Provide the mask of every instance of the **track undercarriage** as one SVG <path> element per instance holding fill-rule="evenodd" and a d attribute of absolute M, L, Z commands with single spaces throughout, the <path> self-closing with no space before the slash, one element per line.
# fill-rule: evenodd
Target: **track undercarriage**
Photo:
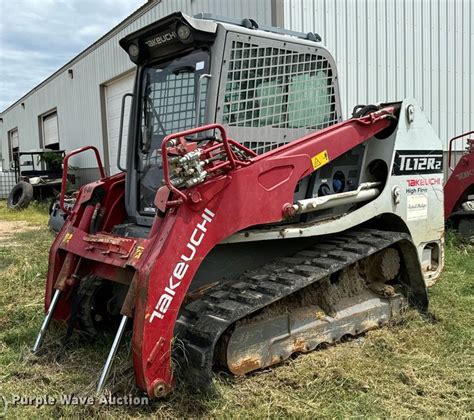
<path fill-rule="evenodd" d="M 279 363 L 294 354 L 307 352 L 337 342 L 346 340 L 397 319 L 410 303 L 422 308 L 426 306 L 426 296 L 421 288 L 416 294 L 405 282 L 407 278 L 406 267 L 410 265 L 410 257 L 403 253 L 404 243 L 409 239 L 403 234 L 373 230 L 353 230 L 330 238 L 322 239 L 310 247 L 246 273 L 234 281 L 222 282 L 201 292 L 197 291 L 191 294 L 189 303 L 185 305 L 177 321 L 175 353 L 184 369 L 184 375 L 193 385 L 206 386 L 210 383 L 212 367 L 224 368 L 238 376 Z"/>
<path fill-rule="evenodd" d="M 175 360 L 179 360 L 177 376 L 184 377 L 191 386 L 207 389 L 211 382 L 213 370 L 224 369 L 238 376 L 277 364 L 296 354 L 309 352 L 339 342 L 347 341 L 367 331 L 397 321 L 409 304 L 424 309 L 428 303 L 422 288 L 416 290 L 406 284 L 407 270 L 413 262 L 406 253 L 407 235 L 371 229 L 357 229 L 319 240 L 299 251 L 272 261 L 256 269 L 247 271 L 235 279 L 211 283 L 189 293 L 177 321 L 173 349 Z M 93 337 L 103 330 L 118 325 L 120 309 L 127 289 L 96 277 L 84 278 L 77 292 L 79 305 L 77 317 L 83 333 Z"/>

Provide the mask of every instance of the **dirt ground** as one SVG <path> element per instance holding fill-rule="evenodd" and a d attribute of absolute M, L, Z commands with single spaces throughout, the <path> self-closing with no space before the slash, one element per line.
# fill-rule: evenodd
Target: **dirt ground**
<path fill-rule="evenodd" d="M 25 232 L 32 230 L 38 230 L 38 227 L 29 224 L 25 221 L 12 221 L 0 220 L 0 244 L 8 239 L 11 239 L 15 234 Z"/>
<path fill-rule="evenodd" d="M 48 268 L 48 253 L 54 235 L 47 229 L 48 207 L 31 206 L 23 212 L 10 212 L 0 200 L 0 418 L 99 418 L 103 419 L 126 418 L 325 418 L 474 418 L 473 392 L 474 364 L 474 246 L 462 243 L 451 232 L 446 235 L 446 264 L 440 280 L 429 290 L 430 306 L 428 315 L 413 310 L 397 325 L 368 332 L 363 338 L 289 359 L 278 366 L 238 378 L 219 371 L 214 378 L 216 394 L 208 397 L 180 386 L 166 400 L 152 400 L 145 404 L 120 405 L 111 403 L 73 404 L 60 402 L 64 396 L 92 396 L 114 335 L 92 342 L 81 341 L 75 334 L 71 348 L 64 352 L 62 344 L 66 329 L 62 324 L 52 323 L 46 338 L 43 354 L 34 357 L 30 351 L 44 317 L 44 284 Z M 126 369 L 132 357 L 129 333 L 124 339 L 116 358 L 108 387 L 113 396 L 142 396 Z M 43 395 L 56 400 L 55 404 L 41 403 Z M 35 398 L 33 402 L 15 401 L 19 397 Z"/>

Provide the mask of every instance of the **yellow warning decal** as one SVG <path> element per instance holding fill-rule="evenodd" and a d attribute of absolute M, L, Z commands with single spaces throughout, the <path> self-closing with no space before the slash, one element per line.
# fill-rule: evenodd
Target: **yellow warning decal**
<path fill-rule="evenodd" d="M 311 158 L 313 169 L 316 170 L 327 164 L 329 162 L 329 158 L 327 150 L 324 150 Z"/>
<path fill-rule="evenodd" d="M 144 247 L 142 246 L 138 246 L 135 251 L 135 253 L 133 257 L 133 259 L 137 259 L 136 260 L 140 259 L 144 251 Z"/>
<path fill-rule="evenodd" d="M 73 235 L 72 233 L 68 232 L 67 232 L 64 237 L 63 239 L 63 243 L 66 244 L 72 239 Z"/>

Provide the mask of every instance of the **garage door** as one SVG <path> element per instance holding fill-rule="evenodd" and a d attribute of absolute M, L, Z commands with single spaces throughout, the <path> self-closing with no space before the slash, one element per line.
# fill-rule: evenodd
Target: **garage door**
<path fill-rule="evenodd" d="M 43 133 L 44 147 L 49 148 L 53 147 L 54 148 L 59 148 L 59 142 L 58 119 L 57 114 L 58 113 L 54 112 L 43 117 Z"/>
<path fill-rule="evenodd" d="M 19 138 L 18 131 L 19 130 L 15 129 L 10 132 L 10 140 L 11 148 L 19 148 Z"/>
<path fill-rule="evenodd" d="M 107 124 L 108 144 L 110 168 L 111 175 L 119 172 L 117 165 L 118 141 L 119 137 L 121 108 L 122 98 L 124 94 L 133 92 L 134 74 L 132 73 L 106 86 L 106 104 Z M 124 122 L 121 161 L 123 167 L 125 164 L 126 151 L 129 119 L 129 114 L 131 99 L 127 97 L 124 115 Z"/>
<path fill-rule="evenodd" d="M 11 163 L 13 160 L 13 155 L 14 153 L 19 151 L 19 140 L 18 129 L 14 129 L 9 132 L 9 142 L 10 144 L 9 157 Z"/>

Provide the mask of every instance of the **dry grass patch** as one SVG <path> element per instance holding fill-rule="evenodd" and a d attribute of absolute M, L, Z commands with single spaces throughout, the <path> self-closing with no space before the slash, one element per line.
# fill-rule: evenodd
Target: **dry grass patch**
<path fill-rule="evenodd" d="M 97 417 L 101 418 L 170 417 L 288 417 L 409 417 L 474 417 L 472 392 L 474 373 L 473 331 L 474 247 L 460 243 L 448 234 L 445 272 L 440 281 L 430 290 L 431 304 L 429 316 L 423 316 L 415 311 L 409 311 L 399 324 L 372 332 L 354 341 L 294 358 L 276 367 L 241 378 L 233 378 L 222 372 L 215 376 L 216 394 L 210 397 L 179 387 L 166 401 L 152 401 L 150 406 L 132 407 L 91 405 L 71 406 L 57 404 L 38 408 L 26 405 L 7 407 L 7 417 Z M 44 228 L 30 232 L 15 233 L 13 240 L 23 246 L 3 246 L 0 251 L 0 394 L 10 400 L 14 394 L 39 396 L 44 395 L 58 396 L 65 394 L 87 395 L 93 392 L 111 343 L 111 336 L 92 343 L 83 341 L 75 334 L 66 350 L 62 344 L 66 328 L 54 324 L 48 334 L 43 354 L 32 356 L 30 350 L 42 320 L 43 290 L 47 267 L 47 253 L 53 236 Z M 130 368 L 130 339 L 125 339 L 118 355 L 109 388 L 119 395 L 142 395 L 134 386 Z M 36 210 L 39 214 L 32 216 L 35 223 L 46 218 L 41 210 Z"/>
<path fill-rule="evenodd" d="M 0 222 L 13 221 L 19 221 L 24 224 L 33 225 L 39 225 L 46 226 L 48 219 L 48 215 L 49 203 L 44 203 L 32 202 L 26 209 L 22 210 L 14 210 L 8 209 L 7 205 L 5 200 L 0 200 Z"/>

